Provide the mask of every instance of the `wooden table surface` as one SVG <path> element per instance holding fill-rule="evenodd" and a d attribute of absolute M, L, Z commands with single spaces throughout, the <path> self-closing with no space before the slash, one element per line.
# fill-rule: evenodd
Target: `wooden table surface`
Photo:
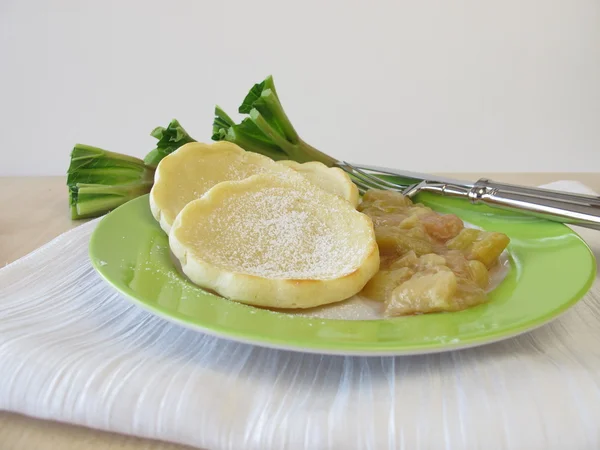
<path fill-rule="evenodd" d="M 0 206 L 2 210 L 0 217 L 0 267 L 5 265 L 27 254 L 65 231 L 84 222 L 73 222 L 69 218 L 64 177 L 0 177 Z M 0 450 L 60 450 L 93 449 L 119 450 L 140 449 L 182 450 L 190 447 L 120 435 L 64 424 L 39 420 L 6 412 L 0 412 Z M 600 173 L 540 173 L 538 174 L 478 174 L 495 180 L 528 185 L 538 185 L 562 179 L 578 180 L 600 193 Z M 451 174 L 456 178 L 473 179 L 479 177 L 472 174 Z"/>

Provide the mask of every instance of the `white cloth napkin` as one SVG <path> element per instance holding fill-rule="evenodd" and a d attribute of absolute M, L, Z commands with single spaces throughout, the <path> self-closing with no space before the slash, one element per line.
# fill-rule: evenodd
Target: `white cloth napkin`
<path fill-rule="evenodd" d="M 273 350 L 230 342 L 179 327 L 139 309 L 107 286 L 91 268 L 86 251 L 96 220 L 68 232 L 33 253 L 0 270 L 0 409 L 117 432 L 188 444 L 213 450 L 230 449 L 409 449 L 600 449 L 600 287 L 597 282 L 588 296 L 554 322 L 528 334 L 502 342 L 468 350 L 422 356 L 370 358 L 320 356 Z M 589 231 L 584 235 L 599 255 L 600 233 Z M 548 187 L 582 192 L 587 190 L 581 185 L 565 182 Z"/>

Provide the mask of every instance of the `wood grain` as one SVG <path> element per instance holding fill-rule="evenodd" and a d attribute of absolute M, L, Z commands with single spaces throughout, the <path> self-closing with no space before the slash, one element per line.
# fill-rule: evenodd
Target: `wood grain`
<path fill-rule="evenodd" d="M 0 203 L 3 212 L 0 216 L 0 267 L 13 261 L 37 248 L 67 230 L 77 226 L 84 221 L 70 221 L 67 203 L 67 195 L 63 177 L 0 177 Z M 0 447 L 7 450 L 14 449 L 58 450 L 87 449 L 140 449 L 183 450 L 189 447 L 93 430 L 80 427 L 35 419 L 5 412 L 0 412 Z M 553 173 L 539 174 L 479 174 L 495 180 L 530 185 L 537 185 L 561 179 L 577 180 L 600 192 L 600 174 L 594 173 L 563 174 Z M 450 174 L 456 178 L 474 179 L 478 177 L 472 174 Z"/>

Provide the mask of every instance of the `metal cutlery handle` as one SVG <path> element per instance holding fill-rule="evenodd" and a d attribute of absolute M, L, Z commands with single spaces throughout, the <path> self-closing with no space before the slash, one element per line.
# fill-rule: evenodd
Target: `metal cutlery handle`
<path fill-rule="evenodd" d="M 416 192 L 433 192 L 448 196 L 467 198 L 474 204 L 482 203 L 497 208 L 524 213 L 550 220 L 600 230 L 600 205 L 594 204 L 583 204 L 566 200 L 562 195 L 570 195 L 563 193 L 553 198 L 530 195 L 505 190 L 498 187 L 492 187 L 484 181 L 476 183 L 472 188 L 463 186 L 438 183 L 430 183 L 424 182 L 417 186 Z"/>
<path fill-rule="evenodd" d="M 548 189 L 524 186 L 498 182 L 483 178 L 477 181 L 476 186 L 484 186 L 501 190 L 503 192 L 510 192 L 517 193 L 533 197 L 540 197 L 555 200 L 563 200 L 570 203 L 575 203 L 585 205 L 593 205 L 600 206 L 600 197 L 591 195 L 581 194 L 576 194 Z"/>

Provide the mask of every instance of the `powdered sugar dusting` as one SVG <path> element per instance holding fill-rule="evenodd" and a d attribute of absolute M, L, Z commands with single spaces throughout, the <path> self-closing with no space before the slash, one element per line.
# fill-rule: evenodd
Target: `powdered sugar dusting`
<path fill-rule="evenodd" d="M 370 230 L 362 215 L 345 202 L 332 195 L 315 190 L 308 182 L 288 179 L 275 185 L 266 183 L 249 184 L 246 190 L 239 190 L 221 200 L 209 213 L 202 216 L 202 223 L 187 229 L 190 235 L 187 241 L 197 255 L 205 261 L 227 270 L 265 277 L 287 279 L 332 279 L 351 273 L 360 266 L 368 250 L 365 245 Z"/>
<path fill-rule="evenodd" d="M 308 309 L 296 312 L 298 315 L 325 319 L 346 320 L 376 320 L 386 318 L 384 314 L 385 306 L 382 302 L 371 300 L 367 298 L 357 295 L 344 301 Z"/>

